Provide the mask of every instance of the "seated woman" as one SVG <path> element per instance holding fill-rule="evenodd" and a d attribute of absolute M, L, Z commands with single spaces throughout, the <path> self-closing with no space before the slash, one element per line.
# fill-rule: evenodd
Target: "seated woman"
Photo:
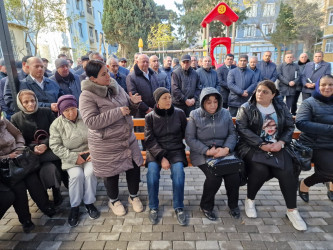
<path fill-rule="evenodd" d="M 185 146 L 182 141 L 185 135 L 185 130 L 187 121 L 185 114 L 181 109 L 175 108 L 172 104 L 172 99 L 169 90 L 163 87 L 155 89 L 153 94 L 156 104 L 153 111 L 146 115 L 145 120 L 145 131 L 146 159 L 146 166 L 148 166 L 147 179 L 149 202 L 149 218 L 152 224 L 156 224 L 158 220 L 158 210 L 159 202 L 158 198 L 160 173 L 162 167 L 165 170 L 171 170 L 171 177 L 173 185 L 173 207 L 180 225 L 186 225 L 186 216 L 183 210 L 184 206 L 184 183 L 185 179 L 184 166 L 187 166 L 185 150 Z"/>
<path fill-rule="evenodd" d="M 77 101 L 73 95 L 64 95 L 59 98 L 57 104 L 60 115 L 52 124 L 50 128 L 50 137 L 49 144 L 52 151 L 62 160 L 62 169 L 67 171 L 69 175 L 69 194 L 71 209 L 68 220 L 69 226 L 74 227 L 78 225 L 79 213 L 79 207 L 83 199 L 83 201 L 91 219 L 96 219 L 101 215 L 93 204 L 96 200 L 96 195 L 97 179 L 93 173 L 93 169 L 89 152 L 87 136 L 88 130 L 81 117 L 77 108 Z"/>
<path fill-rule="evenodd" d="M 23 231 L 27 233 L 34 229 L 34 225 L 31 219 L 31 215 L 29 211 L 27 189 L 28 189 L 31 196 L 43 213 L 51 217 L 55 214 L 55 210 L 50 206 L 47 195 L 43 188 L 41 183 L 36 173 L 32 173 L 14 185 L 8 186 L 2 181 L 0 181 L 0 195 L 1 199 L 0 206 L 0 217 L 1 219 L 11 205 L 13 205 L 19 220 L 23 227 Z M 1 115 L 1 109 L 0 112 L 0 132 L 1 136 L 0 145 L 0 159 L 13 158 L 17 157 L 20 153 L 15 150 L 19 147 L 24 146 L 24 139 L 20 131 Z"/>
<path fill-rule="evenodd" d="M 17 105 L 21 111 L 14 114 L 11 119 L 12 123 L 21 131 L 25 140 L 27 146 L 31 148 L 39 156 L 41 164 L 41 168 L 39 172 L 39 176 L 45 190 L 52 188 L 53 194 L 54 205 L 59 206 L 63 200 L 60 190 L 61 182 L 61 172 L 60 159 L 53 154 L 48 145 L 48 138 L 44 138 L 40 142 L 36 142 L 35 133 L 39 130 L 43 130 L 49 134 L 49 128 L 55 118 L 50 108 L 39 107 L 37 98 L 34 92 L 30 90 L 21 90 L 17 96 Z M 58 164 L 58 169 L 56 165 L 56 164 Z"/>
<path fill-rule="evenodd" d="M 222 179 L 224 179 L 228 198 L 228 205 L 230 209 L 230 215 L 237 219 L 240 217 L 240 211 L 238 205 L 240 178 L 239 173 L 221 176 L 216 176 L 210 171 L 206 162 L 206 158 L 218 157 L 222 157 L 226 156 L 234 150 L 237 140 L 237 136 L 232 119 L 228 110 L 222 108 L 222 96 L 215 88 L 209 87 L 203 89 L 200 95 L 200 105 L 201 107 L 191 112 L 187 126 L 185 136 L 186 142 L 190 148 L 190 158 L 193 166 L 197 166 L 202 170 L 206 177 L 204 184 L 202 197 L 200 204 L 200 209 L 209 220 L 216 220 L 216 216 L 213 211 L 215 196 L 219 189 L 222 183 Z"/>
<path fill-rule="evenodd" d="M 104 63 L 98 60 L 90 60 L 86 66 L 85 71 L 90 80 L 85 80 L 81 82 L 82 92 L 80 98 L 79 105 L 82 118 L 88 129 L 88 142 L 95 176 L 104 177 L 104 184 L 106 188 L 108 197 L 110 198 L 109 205 L 115 215 L 122 216 L 126 214 L 126 210 L 118 198 L 119 192 L 119 173 L 126 173 L 126 177 L 129 193 L 128 202 L 132 205 L 135 212 L 143 212 L 143 206 L 138 196 L 140 177 L 140 167 L 143 163 L 143 158 L 137 141 L 133 131 L 133 123 L 131 115 L 135 113 L 141 100 L 141 96 L 137 94 L 128 96 L 115 80 L 111 78 Z"/>
<path fill-rule="evenodd" d="M 327 195 L 330 200 L 333 201 L 333 165 L 331 161 L 333 158 L 333 77 L 330 75 L 324 75 L 316 86 L 313 96 L 303 101 L 296 116 L 296 125 L 299 130 L 301 130 L 300 141 L 305 145 L 313 149 L 313 156 L 312 160 L 315 166 L 315 173 L 301 181 L 300 180 L 299 195 L 305 202 L 309 202 L 309 188 L 318 183 L 326 182 L 328 189 Z"/>
<path fill-rule="evenodd" d="M 245 201 L 245 213 L 250 218 L 256 218 L 257 214 L 254 201 L 257 193 L 266 181 L 274 177 L 278 179 L 281 191 L 285 200 L 287 208 L 287 216 L 294 227 L 298 230 L 306 230 L 307 226 L 298 212 L 296 203 L 297 197 L 297 180 L 299 172 L 294 170 L 291 156 L 284 149 L 285 145 L 291 142 L 294 129 L 294 125 L 292 117 L 285 103 L 278 98 L 279 93 L 272 81 L 264 80 L 258 84 L 255 92 L 249 101 L 241 106 L 236 117 L 236 127 L 239 137 L 238 152 L 245 162 L 248 176 L 247 193 L 247 198 Z M 270 164 L 269 159 L 278 164 Z"/>

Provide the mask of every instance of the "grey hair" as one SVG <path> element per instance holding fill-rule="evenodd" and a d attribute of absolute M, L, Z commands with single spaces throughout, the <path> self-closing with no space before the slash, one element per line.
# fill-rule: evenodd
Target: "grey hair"
<path fill-rule="evenodd" d="M 96 55 L 100 55 L 99 52 L 93 52 L 89 54 L 89 60 L 93 60 L 93 56 Z"/>
<path fill-rule="evenodd" d="M 117 61 L 115 62 L 119 63 L 118 59 L 112 56 L 111 56 L 107 59 L 106 64 L 106 65 L 110 65 L 111 61 Z"/>

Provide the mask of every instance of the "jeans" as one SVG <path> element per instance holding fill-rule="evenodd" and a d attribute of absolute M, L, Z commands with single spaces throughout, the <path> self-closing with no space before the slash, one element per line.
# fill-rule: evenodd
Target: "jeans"
<path fill-rule="evenodd" d="M 177 162 L 171 165 L 171 177 L 173 185 L 173 208 L 175 209 L 184 207 L 183 201 L 184 199 L 184 185 L 185 177 L 184 166 L 182 162 Z M 158 195 L 159 189 L 159 183 L 161 167 L 157 162 L 149 162 L 148 164 L 147 181 L 149 201 L 149 209 L 158 209 L 159 203 Z"/>

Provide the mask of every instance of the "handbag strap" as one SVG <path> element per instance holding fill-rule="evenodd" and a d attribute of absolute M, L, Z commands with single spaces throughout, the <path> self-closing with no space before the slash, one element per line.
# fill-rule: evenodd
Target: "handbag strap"
<path fill-rule="evenodd" d="M 40 143 L 41 140 L 49 138 L 49 134 L 44 130 L 37 130 L 34 135 L 34 140 L 37 144 L 41 144 Z"/>

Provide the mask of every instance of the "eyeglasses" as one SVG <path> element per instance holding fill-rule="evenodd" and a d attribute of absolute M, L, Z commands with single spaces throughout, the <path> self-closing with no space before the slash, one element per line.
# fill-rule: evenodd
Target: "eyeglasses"
<path fill-rule="evenodd" d="M 259 95 L 259 93 L 263 93 L 265 95 L 269 94 L 272 92 L 267 90 L 261 90 L 259 89 L 256 91 Z"/>

